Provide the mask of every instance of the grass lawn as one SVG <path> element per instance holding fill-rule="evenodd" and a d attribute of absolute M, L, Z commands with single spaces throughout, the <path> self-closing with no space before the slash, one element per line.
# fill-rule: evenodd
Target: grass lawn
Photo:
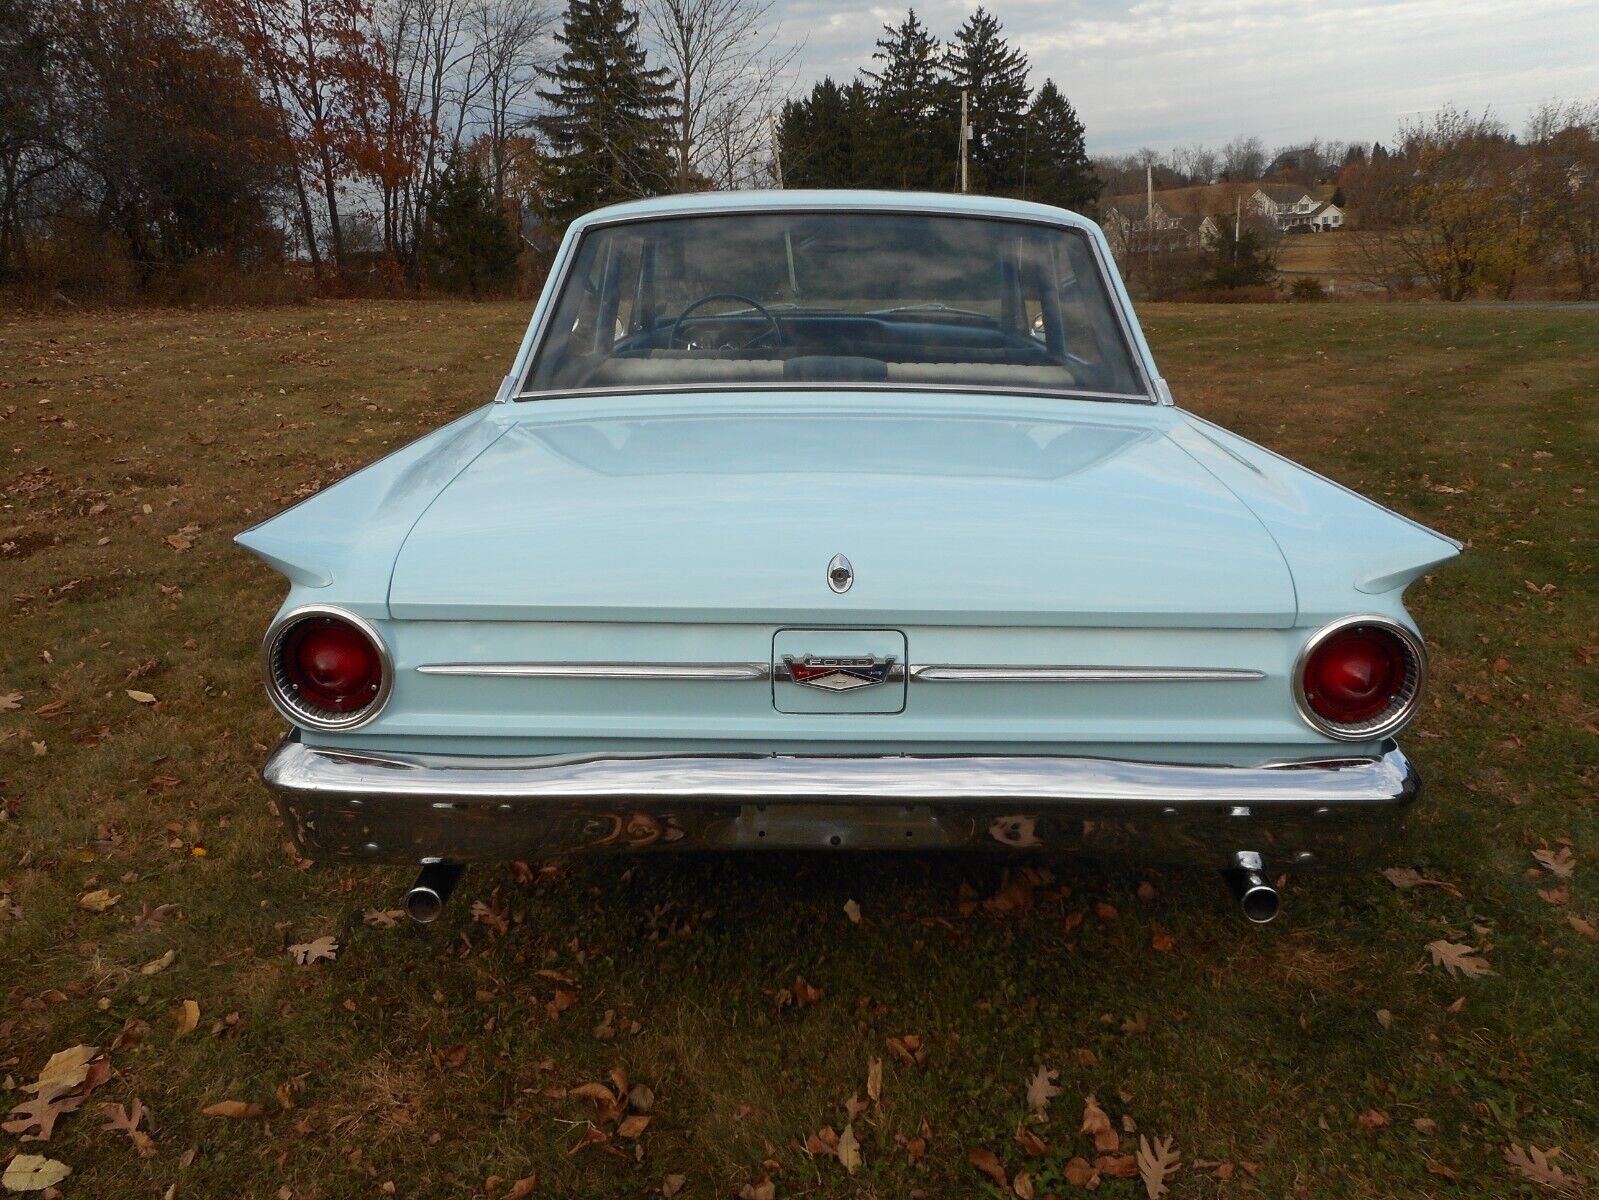
<path fill-rule="evenodd" d="M 1275 926 L 1248 927 L 1212 874 L 1065 861 L 1028 875 L 985 857 L 716 857 L 590 860 L 470 871 L 446 919 L 427 930 L 386 923 L 410 872 L 309 868 L 295 859 L 254 772 L 281 729 L 257 683 L 256 642 L 282 591 L 278 578 L 230 544 L 230 535 L 487 397 L 516 344 L 526 307 L 349 303 L 257 312 L 93 314 L 11 321 L 0 327 L 0 964 L 0 1112 L 14 1108 L 54 1051 L 97 1046 L 113 1073 L 41 1143 L 6 1134 L 0 1153 L 42 1153 L 73 1168 L 60 1189 L 72 1197 L 501 1197 L 534 1175 L 533 1195 L 958 1197 L 1001 1194 L 969 1156 L 989 1151 L 1022 1195 L 1072 1197 L 1096 1149 L 1079 1127 L 1092 1095 L 1128 1154 L 1142 1134 L 1175 1139 L 1174 1197 L 1552 1196 L 1506 1160 L 1506 1148 L 1550 1150 L 1573 1191 L 1599 1182 L 1599 601 L 1596 592 L 1599 318 L 1592 313 L 1375 305 L 1150 308 L 1145 319 L 1180 402 L 1468 542 L 1469 553 L 1411 590 L 1436 668 L 1429 706 L 1405 739 L 1431 789 L 1390 862 L 1437 882 L 1400 890 L 1376 872 L 1297 878 Z M 575 1093 L 622 1077 L 654 1093 L 644 1130 Z M 1427 944 L 1469 943 L 1494 973 L 1462 978 L 1430 963 Z M 829 1126 L 860 1145 L 856 1172 L 806 1140 Z M 1059 1073 L 1043 1117 L 1029 1115 L 1028 1083 L 1040 1066 Z M 102 1103 L 146 1108 L 137 1137 L 108 1127 Z M 298 966 L 286 948 L 336 938 L 337 959 Z M 1140 1180 L 1105 1175 L 1097 1196 L 1143 1196 Z M 183 1001 L 198 1006 L 197 1027 L 181 1033 Z M 207 1115 L 226 1100 L 253 1116 Z"/>

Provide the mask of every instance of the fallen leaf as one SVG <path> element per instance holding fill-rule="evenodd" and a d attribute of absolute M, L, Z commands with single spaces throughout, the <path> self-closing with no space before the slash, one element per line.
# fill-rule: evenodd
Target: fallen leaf
<path fill-rule="evenodd" d="M 0 711 L 20 709 L 20 703 L 23 698 L 23 693 L 19 692 L 0 693 Z"/>
<path fill-rule="evenodd" d="M 147 1157 L 155 1153 L 151 1137 L 138 1127 L 146 1119 L 147 1113 L 141 1101 L 136 1096 L 126 1110 L 121 1103 L 103 1103 L 98 1107 L 107 1120 L 102 1130 L 127 1133 L 141 1157 Z"/>
<path fill-rule="evenodd" d="M 863 1163 L 860 1145 L 855 1135 L 851 1124 L 847 1124 L 845 1128 L 839 1136 L 837 1154 L 840 1162 L 851 1176 L 860 1169 Z"/>
<path fill-rule="evenodd" d="M 172 965 L 176 957 L 176 951 L 170 949 L 158 958 L 146 963 L 139 968 L 141 975 L 152 976 L 165 970 Z"/>
<path fill-rule="evenodd" d="M 996 1155 L 986 1149 L 980 1148 L 969 1151 L 968 1158 L 969 1163 L 994 1181 L 1003 1190 L 1009 1191 L 1009 1180 L 1006 1170 Z"/>
<path fill-rule="evenodd" d="M 98 1047 L 80 1044 L 53 1054 L 40 1072 L 34 1083 L 25 1086 L 25 1090 L 40 1091 L 51 1085 L 67 1090 L 83 1082 L 89 1072 L 89 1065 L 99 1053 Z"/>
<path fill-rule="evenodd" d="M 1152 936 L 1152 949 L 1157 952 L 1169 952 L 1175 948 L 1175 937 L 1159 929 L 1155 929 Z"/>
<path fill-rule="evenodd" d="M 289 946 L 287 952 L 299 965 L 306 966 L 321 960 L 334 961 L 337 956 L 339 945 L 333 936 L 321 936 L 309 942 Z"/>
<path fill-rule="evenodd" d="M 630 1139 L 635 1139 L 641 1136 L 649 1124 L 652 1118 L 648 1115 L 634 1114 L 626 1117 L 618 1124 L 617 1131 L 620 1136 Z"/>
<path fill-rule="evenodd" d="M 112 894 L 108 889 L 99 889 L 83 894 L 79 900 L 79 906 L 88 911 L 98 913 L 106 912 L 119 901 L 120 896 Z"/>
<path fill-rule="evenodd" d="M 1476 955 L 1475 947 L 1462 943 L 1455 943 L 1440 939 L 1427 944 L 1426 948 L 1432 958 L 1434 965 L 1443 966 L 1451 974 L 1462 974 L 1472 978 L 1493 974 L 1488 962 Z"/>
<path fill-rule="evenodd" d="M 1357 1119 L 1358 1128 L 1367 1131 L 1374 1131 L 1387 1128 L 1390 1123 L 1387 1114 L 1379 1110 L 1371 1109 L 1359 1115 Z"/>
<path fill-rule="evenodd" d="M 1574 1181 L 1563 1172 L 1560 1167 L 1550 1161 L 1552 1155 L 1557 1154 L 1557 1150 L 1542 1151 L 1531 1143 L 1525 1152 L 1519 1144 L 1513 1144 L 1504 1150 L 1504 1156 L 1508 1163 L 1526 1179 L 1558 1191 L 1574 1191 Z"/>
<path fill-rule="evenodd" d="M 801 1008 L 818 1003 L 823 995 L 822 989 L 813 986 L 806 982 L 803 977 L 797 976 L 794 984 L 791 990 L 796 1008 Z"/>
<path fill-rule="evenodd" d="M 1391 1028 L 1393 1021 L 1393 1015 L 1391 1011 L 1386 1009 L 1378 1009 L 1375 1013 L 1376 1020 L 1382 1028 L 1386 1029 Z"/>
<path fill-rule="evenodd" d="M 63 1163 L 36 1155 L 19 1154 L 8 1164 L 0 1181 L 8 1189 L 16 1192 L 41 1191 L 61 1183 L 71 1172 L 71 1168 Z"/>
<path fill-rule="evenodd" d="M 882 1089 L 883 1063 L 882 1058 L 868 1057 L 866 1089 L 869 1099 L 875 1103 L 880 1102 Z"/>
<path fill-rule="evenodd" d="M 1073 1157 L 1065 1165 L 1063 1172 L 1066 1181 L 1075 1186 L 1087 1189 L 1098 1188 L 1100 1171 L 1082 1157 Z"/>
<path fill-rule="evenodd" d="M 1035 1194 L 1033 1184 L 1029 1174 L 1025 1171 L 1017 1173 L 1012 1183 L 1012 1191 L 1019 1200 L 1032 1200 Z"/>
<path fill-rule="evenodd" d="M 1532 852 L 1534 858 L 1557 877 L 1568 878 L 1572 877 L 1575 871 L 1576 859 L 1570 847 L 1562 844 L 1557 850 L 1552 850 L 1547 847 L 1542 847 Z"/>
<path fill-rule="evenodd" d="M 1103 1154 L 1096 1157 L 1095 1168 L 1100 1174 L 1114 1178 L 1134 1178 L 1139 1176 L 1140 1171 L 1134 1154 Z"/>
<path fill-rule="evenodd" d="M 157 697 L 148 692 L 135 689 L 127 689 L 126 693 L 129 698 L 140 704 L 147 705 L 151 705 L 157 702 Z"/>
<path fill-rule="evenodd" d="M 265 1111 L 264 1106 L 258 1103 L 235 1100 L 227 1100 L 214 1103 L 202 1109 L 202 1114 L 231 1119 L 246 1119 L 262 1116 Z"/>
<path fill-rule="evenodd" d="M 197 1029 L 200 1014 L 200 1009 L 198 1003 L 190 998 L 182 1001 L 177 1014 L 177 1021 L 176 1036 L 182 1036 Z"/>
<path fill-rule="evenodd" d="M 527 1197 L 532 1195 L 536 1186 L 536 1176 L 532 1175 L 515 1180 L 508 1191 L 497 1200 L 523 1200 Z"/>
<path fill-rule="evenodd" d="M 670 1200 L 678 1194 L 686 1183 L 686 1176 L 679 1173 L 667 1175 L 661 1184 L 660 1191 L 665 1200 Z"/>
<path fill-rule="evenodd" d="M 1151 1142 L 1141 1134 L 1136 1159 L 1139 1174 L 1144 1184 L 1148 1200 L 1156 1200 L 1167 1191 L 1164 1181 L 1175 1172 L 1180 1164 L 1180 1157 L 1173 1145 L 1173 1140 L 1171 1136 Z"/>
<path fill-rule="evenodd" d="M 776 1194 L 775 1184 L 768 1177 L 764 1177 L 754 1183 L 746 1184 L 740 1189 L 739 1200 L 775 1200 Z"/>
<path fill-rule="evenodd" d="M 1048 1146 L 1038 1134 L 1025 1126 L 1022 1122 L 1018 1121 L 1014 1136 L 1014 1140 L 1024 1153 L 1035 1157 L 1040 1156 L 1047 1152 Z"/>
<path fill-rule="evenodd" d="M 1028 1084 L 1026 1098 L 1028 1106 L 1035 1111 L 1042 1112 L 1046 1110 L 1051 1099 L 1060 1094 L 1061 1089 L 1053 1085 L 1053 1081 L 1058 1078 L 1059 1072 L 1040 1065 Z"/>
<path fill-rule="evenodd" d="M 1599 929 L 1591 922 L 1574 914 L 1567 914 L 1567 922 L 1574 930 L 1587 939 L 1599 941 Z"/>
<path fill-rule="evenodd" d="M 609 1135 L 603 1130 L 588 1122 L 580 1140 L 567 1151 L 569 1156 L 575 1155 L 591 1146 L 603 1144 L 609 1142 Z"/>
<path fill-rule="evenodd" d="M 1453 884 L 1424 877 L 1417 871 L 1411 868 L 1397 867 L 1389 867 L 1381 872 L 1395 888 L 1402 890 L 1425 886 L 1436 887 L 1449 892 L 1457 897 L 1461 895 L 1457 887 Z"/>
<path fill-rule="evenodd" d="M 1415 1129 L 1421 1134 L 1429 1136 L 1436 1132 L 1437 1125 L 1434 1119 L 1423 1117 L 1413 1119 L 1412 1124 Z"/>
<path fill-rule="evenodd" d="M 641 1113 L 647 1113 L 652 1110 L 655 1099 L 653 1090 L 645 1084 L 636 1084 L 627 1093 L 628 1104 L 635 1111 Z"/>
<path fill-rule="evenodd" d="M 403 909 L 385 910 L 368 909 L 363 914 L 363 923 L 368 926 L 382 928 L 393 928 L 397 926 L 399 920 L 405 915 Z"/>
<path fill-rule="evenodd" d="M 1107 1115 L 1098 1105 L 1094 1096 L 1085 1096 L 1085 1106 L 1082 1124 L 1079 1132 L 1093 1136 L 1096 1151 L 1108 1154 L 1118 1151 L 1120 1143 L 1119 1135 L 1114 1128 Z"/>
<path fill-rule="evenodd" d="M 75 1111 L 80 1107 L 84 1099 L 83 1095 L 66 1095 L 82 1080 L 71 1083 L 48 1083 L 38 1090 L 38 1094 L 11 1109 L 8 1119 L 0 1124 L 0 1129 L 19 1136 L 21 1141 L 48 1141 L 52 1135 L 56 1121 L 62 1116 Z"/>
<path fill-rule="evenodd" d="M 886 1038 L 885 1043 L 890 1052 L 907 1065 L 917 1065 L 925 1059 L 927 1051 L 919 1034 L 907 1034 L 899 1037 L 891 1036 Z"/>
<path fill-rule="evenodd" d="M 861 921 L 861 911 L 858 903 L 853 899 L 847 899 L 843 906 L 843 910 L 849 921 L 854 924 L 859 924 Z"/>

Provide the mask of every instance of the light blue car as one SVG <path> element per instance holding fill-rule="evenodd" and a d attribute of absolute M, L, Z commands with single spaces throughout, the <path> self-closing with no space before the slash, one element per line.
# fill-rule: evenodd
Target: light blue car
<path fill-rule="evenodd" d="M 437 916 L 464 863 L 588 848 L 977 846 L 1142 856 L 1224 869 L 1252 920 L 1276 914 L 1270 872 L 1345 861 L 1380 844 L 1421 786 L 1393 738 L 1418 710 L 1427 666 L 1423 644 L 1401 601 L 1407 584 L 1460 551 L 1458 544 L 1174 406 L 1098 228 L 1079 216 L 1037 204 L 968 196 L 781 191 L 672 197 L 613 206 L 572 224 L 511 370 L 493 401 L 238 537 L 292 585 L 263 645 L 267 694 L 294 728 L 264 769 L 299 842 L 312 857 L 424 865 L 409 906 L 420 920 Z"/>

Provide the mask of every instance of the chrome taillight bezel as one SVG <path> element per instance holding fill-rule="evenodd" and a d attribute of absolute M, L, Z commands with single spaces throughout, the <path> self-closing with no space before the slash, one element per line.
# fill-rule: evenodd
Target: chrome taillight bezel
<path fill-rule="evenodd" d="M 1292 695 L 1299 716 L 1316 732 L 1340 741 L 1363 742 L 1391 736 L 1407 725 L 1419 709 L 1427 674 L 1427 655 L 1425 644 L 1415 631 L 1400 621 L 1378 614 L 1356 614 L 1333 622 L 1317 630 L 1301 648 L 1293 667 L 1291 678 Z M 1393 636 L 1401 645 L 1406 665 L 1405 679 L 1389 704 L 1375 716 L 1356 723 L 1340 723 L 1329 720 L 1312 707 L 1305 687 L 1305 671 L 1312 655 L 1331 637 L 1356 628 L 1375 628 Z"/>
<path fill-rule="evenodd" d="M 347 731 L 361 728 L 377 718 L 388 702 L 394 682 L 393 660 L 385 641 L 371 623 L 347 610 L 327 605 L 306 605 L 291 610 L 274 621 L 263 640 L 263 676 L 268 697 L 281 715 L 295 724 L 318 730 Z M 333 619 L 349 625 L 370 642 L 377 654 L 381 667 L 381 677 L 377 691 L 364 707 L 348 712 L 340 712 L 313 705 L 302 696 L 286 672 L 283 662 L 283 651 L 289 634 L 306 620 Z"/>

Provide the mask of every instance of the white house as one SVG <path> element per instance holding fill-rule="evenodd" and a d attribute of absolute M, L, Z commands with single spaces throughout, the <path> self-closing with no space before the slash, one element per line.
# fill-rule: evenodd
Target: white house
<path fill-rule="evenodd" d="M 1263 184 L 1249 197 L 1248 204 L 1262 215 L 1272 220 L 1282 232 L 1312 231 L 1319 232 L 1342 227 L 1345 221 L 1344 210 L 1328 201 L 1319 201 L 1307 190 L 1297 185 L 1285 184 Z"/>

